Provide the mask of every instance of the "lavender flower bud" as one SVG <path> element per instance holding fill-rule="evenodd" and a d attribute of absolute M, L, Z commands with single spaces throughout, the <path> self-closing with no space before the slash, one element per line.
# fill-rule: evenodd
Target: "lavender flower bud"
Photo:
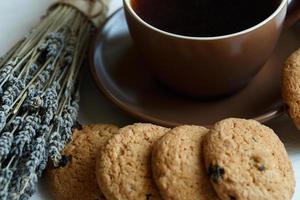
<path fill-rule="evenodd" d="M 14 152 L 18 157 L 22 156 L 24 149 L 25 146 L 29 144 L 33 137 L 35 136 L 40 124 L 40 120 L 38 116 L 27 116 L 25 120 L 25 124 L 23 129 L 15 134 L 15 138 L 13 142 Z M 28 146 L 27 149 L 30 149 Z"/>
<path fill-rule="evenodd" d="M 0 160 L 6 158 L 10 152 L 13 140 L 13 134 L 9 132 L 4 132 L 0 137 Z"/>
<path fill-rule="evenodd" d="M 41 135 L 45 135 L 50 132 L 50 130 L 49 126 L 45 125 L 42 125 L 39 131 Z"/>
<path fill-rule="evenodd" d="M 14 100 L 18 97 L 25 86 L 23 82 L 14 77 L 11 77 L 9 81 L 8 86 L 4 92 L 3 96 L 1 97 L 2 103 L 1 110 L 5 112 L 6 114 L 10 111 L 11 107 L 14 102 Z"/>
<path fill-rule="evenodd" d="M 44 137 L 38 137 L 34 143 L 33 147 L 32 152 L 29 159 L 26 163 L 26 167 L 30 173 L 30 174 L 35 173 L 36 169 L 40 164 L 43 161 L 44 157 L 45 148 L 46 144 L 45 139 Z"/>
<path fill-rule="evenodd" d="M 18 130 L 16 129 L 22 129 L 23 127 L 24 126 L 20 126 L 23 124 L 24 120 L 22 117 L 18 116 L 16 118 L 15 116 L 15 120 L 14 118 L 10 125 L 10 131 L 13 131 L 14 129 Z"/>
<path fill-rule="evenodd" d="M 53 86 L 47 90 L 45 95 L 43 99 L 43 105 L 42 107 L 44 112 L 43 112 L 42 116 L 43 124 L 45 124 L 47 126 L 50 124 L 54 117 L 54 115 L 57 111 L 58 107 L 58 103 L 56 87 L 55 85 Z"/>
<path fill-rule="evenodd" d="M 7 63 L 0 71 L 0 83 L 2 83 L 11 73 L 13 69 L 13 64 L 11 63 Z"/>
<path fill-rule="evenodd" d="M 0 191 L 0 199 L 3 200 L 7 200 L 8 196 L 8 192 L 6 191 Z"/>
<path fill-rule="evenodd" d="M 13 172 L 8 168 L 3 168 L 5 169 L 0 169 L 0 199 L 2 200 L 6 200 L 8 196 L 8 187 L 13 174 Z"/>
<path fill-rule="evenodd" d="M 22 187 L 23 178 L 25 178 L 22 175 L 22 169 L 21 167 L 17 167 L 19 168 L 14 172 L 13 176 L 9 185 L 8 192 L 8 199 L 10 200 L 17 199 L 19 198 L 19 194 L 22 189 L 21 187 Z"/>
<path fill-rule="evenodd" d="M 59 164 L 62 157 L 61 156 L 60 151 L 64 148 L 64 144 L 60 135 L 59 132 L 55 131 L 51 133 L 49 140 L 49 155 L 53 162 L 55 167 L 57 167 Z"/>
<path fill-rule="evenodd" d="M 31 197 L 36 191 L 36 185 L 38 181 L 38 178 L 36 174 L 34 173 L 32 174 L 31 174 L 27 183 L 27 186 L 25 186 L 24 191 L 21 195 L 19 199 L 20 200 L 29 200 Z"/>
<path fill-rule="evenodd" d="M 26 144 L 30 142 L 30 137 L 28 133 L 28 131 L 20 131 L 16 136 L 14 141 L 13 142 L 13 152 L 17 157 L 21 157 L 23 153 L 24 147 Z"/>
<path fill-rule="evenodd" d="M 47 36 L 46 41 L 39 46 L 39 50 L 45 52 L 48 59 L 52 60 L 57 56 L 64 44 L 64 36 L 62 33 L 58 33 L 59 32 L 55 33 L 51 33 Z"/>
<path fill-rule="evenodd" d="M 45 146 L 46 144 L 45 139 L 43 136 L 39 136 L 32 144 L 33 148 L 31 154 L 28 154 L 28 157 L 22 157 L 18 165 L 18 169 L 15 173 L 13 178 L 10 184 L 9 193 L 9 199 L 17 199 L 30 197 L 34 192 L 36 187 L 37 180 L 37 176 L 36 171 L 39 167 L 44 162 L 45 156 Z"/>
<path fill-rule="evenodd" d="M 41 161 L 40 165 L 37 167 L 36 172 L 37 176 L 40 177 L 41 177 L 44 170 L 46 169 L 48 161 L 48 150 L 46 150 L 43 155 L 43 159 Z"/>
<path fill-rule="evenodd" d="M 72 133 L 72 128 L 74 123 L 75 123 L 78 112 L 79 107 L 77 102 L 76 101 L 77 100 L 76 98 L 74 102 L 73 100 L 71 104 L 65 106 L 65 108 L 62 114 L 62 116 L 64 127 L 62 127 L 61 136 L 65 144 L 69 143 L 71 141 Z"/>
<path fill-rule="evenodd" d="M 6 124 L 7 117 L 6 112 L 2 111 L 0 111 L 0 131 L 2 131 Z"/>

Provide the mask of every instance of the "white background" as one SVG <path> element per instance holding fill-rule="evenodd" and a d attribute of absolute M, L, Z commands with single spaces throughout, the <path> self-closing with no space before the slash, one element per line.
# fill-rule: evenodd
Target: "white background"
<path fill-rule="evenodd" d="M 39 21 L 39 17 L 44 14 L 49 5 L 54 1 L 52 0 L 0 0 L 0 55 L 4 54 L 14 43 L 23 37 L 31 28 L 34 25 Z M 97 89 L 87 68 L 83 71 L 84 76 L 81 92 L 81 99 L 80 122 L 83 123 L 113 123 L 122 125 L 132 123 L 133 120 L 123 114 L 102 96 Z M 294 167 L 298 184 L 296 190 L 293 200 L 300 200 L 300 131 L 296 130 L 287 115 L 280 118 L 273 121 L 267 124 L 272 127 L 280 137 L 285 144 L 288 151 Z M 51 199 L 45 193 L 46 190 L 40 188 L 38 194 L 33 197 L 34 200 L 42 200 Z M 122 5 L 120 0 L 112 0 L 110 13 Z"/>

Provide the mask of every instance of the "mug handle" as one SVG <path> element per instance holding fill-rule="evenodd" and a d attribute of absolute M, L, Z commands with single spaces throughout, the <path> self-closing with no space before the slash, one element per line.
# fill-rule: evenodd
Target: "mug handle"
<path fill-rule="evenodd" d="M 300 0 L 288 0 L 288 8 L 287 15 L 284 27 L 285 29 L 288 28 L 297 22 L 300 18 Z"/>

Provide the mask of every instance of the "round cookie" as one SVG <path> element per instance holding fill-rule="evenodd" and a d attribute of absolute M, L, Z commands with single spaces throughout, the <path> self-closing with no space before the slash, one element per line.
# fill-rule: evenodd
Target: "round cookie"
<path fill-rule="evenodd" d="M 283 69 L 282 76 L 282 95 L 285 102 L 289 107 L 288 111 L 290 116 L 293 120 L 296 126 L 300 129 L 300 49 L 299 49 L 290 56 L 287 60 Z"/>
<path fill-rule="evenodd" d="M 158 191 L 152 179 L 151 164 L 150 165 L 152 147 L 154 143 L 164 135 L 169 129 L 149 124 L 135 124 L 123 128 L 119 130 L 119 134 L 114 136 L 107 144 L 103 150 L 97 162 L 97 166 L 96 173 L 98 182 L 102 191 L 107 199 L 114 200 L 156 200 L 161 199 Z"/>
<path fill-rule="evenodd" d="M 291 199 L 294 192 L 295 184 L 295 179 L 293 170 L 284 146 L 273 130 L 253 120 L 234 119 L 230 118 L 217 123 L 206 137 L 203 143 L 203 150 L 207 171 L 215 189 L 221 200 L 287 200 Z"/>
<path fill-rule="evenodd" d="M 50 187 L 51 190 L 55 199 L 60 200 L 88 200 L 105 199 L 97 184 L 95 171 L 96 165 L 96 158 L 98 155 L 100 150 L 112 136 L 118 132 L 118 128 L 112 125 L 90 125 L 88 126 L 83 126 L 83 130 L 76 130 L 73 135 L 73 141 L 63 150 L 62 155 L 66 156 L 70 159 L 66 165 L 62 168 L 50 169 L 47 172 L 47 176 Z"/>
<path fill-rule="evenodd" d="M 152 153 L 152 166 L 153 176 L 159 189 L 163 199 L 182 200 L 216 200 L 218 198 L 211 185 L 208 177 L 206 171 L 202 154 L 202 140 L 209 130 L 199 126 L 181 126 L 171 130 L 154 145 Z"/>

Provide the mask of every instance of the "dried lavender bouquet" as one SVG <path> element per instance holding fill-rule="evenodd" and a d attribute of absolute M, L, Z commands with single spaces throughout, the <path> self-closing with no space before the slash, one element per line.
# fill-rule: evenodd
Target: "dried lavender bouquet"
<path fill-rule="evenodd" d="M 52 160 L 55 166 L 60 166 L 66 160 L 59 154 L 66 144 L 71 141 L 73 127 L 78 113 L 79 89 L 78 79 L 80 68 L 84 62 L 85 56 L 94 26 L 87 17 L 72 6 L 65 4 L 59 4 L 50 10 L 37 27 L 27 34 L 25 38 L 19 42 L 5 55 L 0 60 L 0 200 L 21 200 L 29 199 L 35 190 L 37 182 L 47 164 L 48 158 Z M 100 15 L 104 15 L 103 8 Z"/>

